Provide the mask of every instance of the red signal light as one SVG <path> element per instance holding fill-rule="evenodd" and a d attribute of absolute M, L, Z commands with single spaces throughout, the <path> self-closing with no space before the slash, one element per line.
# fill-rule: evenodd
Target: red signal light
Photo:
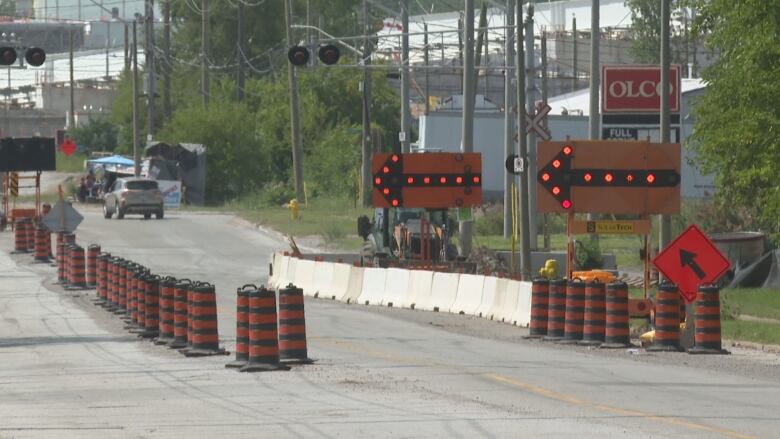
<path fill-rule="evenodd" d="M 374 181 L 375 185 L 381 185 L 382 181 L 380 177 L 376 177 Z"/>
<path fill-rule="evenodd" d="M 385 188 L 384 187 L 383 192 L 385 195 L 389 195 L 390 191 L 390 189 L 389 188 Z"/>
<path fill-rule="evenodd" d="M 462 184 L 463 182 L 463 178 L 461 176 L 457 176 L 459 177 L 456 177 L 456 183 L 458 184 Z"/>
<path fill-rule="evenodd" d="M 425 184 L 429 184 L 431 180 L 430 177 L 425 176 L 423 180 Z"/>
<path fill-rule="evenodd" d="M 473 179 L 473 183 L 477 184 L 480 183 L 480 177 L 478 176 L 474 176 Z"/>
<path fill-rule="evenodd" d="M 612 183 L 614 179 L 613 175 L 611 173 L 607 173 L 604 177 L 604 180 L 608 183 Z"/>
<path fill-rule="evenodd" d="M 556 186 L 552 188 L 552 193 L 557 196 L 558 195 L 559 195 L 561 191 L 559 187 L 557 186 Z"/>
<path fill-rule="evenodd" d="M 565 200 L 561 203 L 562 205 L 563 208 L 568 209 L 572 207 L 572 204 L 570 200 Z"/>
<path fill-rule="evenodd" d="M 394 207 L 398 206 L 399 205 L 399 201 L 397 199 L 393 199 L 391 203 Z"/>
<path fill-rule="evenodd" d="M 551 177 L 550 178 L 550 174 L 545 172 L 545 173 L 542 174 L 542 180 L 545 182 L 549 181 Z"/>
<path fill-rule="evenodd" d="M 441 178 L 440 176 L 440 183 L 442 184 L 446 184 L 447 180 L 447 178 L 442 176 Z"/>
<path fill-rule="evenodd" d="M 558 168 L 560 168 L 561 164 L 560 160 L 556 159 L 552 162 L 553 167 L 557 169 Z"/>
<path fill-rule="evenodd" d="M 395 154 L 391 156 L 391 160 L 394 162 L 398 162 L 399 158 L 397 154 L 396 156 Z"/>
<path fill-rule="evenodd" d="M 584 176 L 584 181 L 590 183 L 592 179 L 592 175 L 590 173 L 586 173 Z"/>
<path fill-rule="evenodd" d="M 571 146 L 567 145 L 565 147 L 564 145 L 563 151 L 564 155 L 569 155 L 573 152 L 573 148 Z"/>
<path fill-rule="evenodd" d="M 407 183 L 409 184 L 413 184 L 414 182 L 414 178 L 412 177 L 408 177 L 407 179 Z"/>
<path fill-rule="evenodd" d="M 633 182 L 634 178 L 632 174 L 628 174 L 626 178 L 629 183 L 632 182 Z"/>
<path fill-rule="evenodd" d="M 388 174 L 390 171 L 389 167 L 385 166 L 383 168 L 383 173 Z"/>
<path fill-rule="evenodd" d="M 653 184 L 655 180 L 655 178 L 654 174 L 648 174 L 646 179 L 648 184 Z"/>

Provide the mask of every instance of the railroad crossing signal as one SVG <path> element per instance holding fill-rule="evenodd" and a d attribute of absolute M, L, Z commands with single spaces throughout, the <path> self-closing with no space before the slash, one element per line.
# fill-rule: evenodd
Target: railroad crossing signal
<path fill-rule="evenodd" d="M 524 116 L 527 124 L 526 134 L 529 134 L 534 131 L 542 140 L 551 140 L 551 132 L 544 126 L 543 122 L 547 115 L 552 109 L 548 104 L 544 103 L 542 106 L 537 105 L 537 112 L 531 117 L 526 111 Z M 517 107 L 516 104 L 513 108 L 513 113 L 517 113 Z M 518 142 L 517 133 L 514 138 L 515 142 Z"/>
<path fill-rule="evenodd" d="M 375 154 L 372 161 L 373 188 L 372 197 L 374 207 L 388 207 L 441 208 L 478 206 L 482 203 L 481 153 L 416 153 L 414 154 Z"/>
<path fill-rule="evenodd" d="M 340 58 L 340 51 L 337 46 L 330 44 L 320 45 L 318 49 L 318 57 L 321 62 L 326 65 L 330 65 L 337 64 Z M 310 57 L 310 52 L 308 48 L 304 46 L 293 46 L 288 51 L 288 61 L 295 66 L 303 67 L 308 64 Z"/>
<path fill-rule="evenodd" d="M 539 169 L 537 176 L 538 209 L 542 212 L 575 213 L 651 214 L 665 214 L 678 213 L 680 208 L 680 144 L 655 144 L 648 142 L 604 141 L 569 141 L 565 142 L 541 142 L 538 148 L 537 165 Z"/>
<path fill-rule="evenodd" d="M 31 47 L 25 49 L 25 59 L 28 65 L 38 67 L 44 63 L 47 55 L 43 49 L 36 47 Z M 13 65 L 16 61 L 18 57 L 17 52 L 17 48 L 6 46 L 4 47 L 0 47 L 0 65 Z"/>
<path fill-rule="evenodd" d="M 9 192 L 12 197 L 18 197 L 19 192 L 19 176 L 17 172 L 9 172 Z"/>

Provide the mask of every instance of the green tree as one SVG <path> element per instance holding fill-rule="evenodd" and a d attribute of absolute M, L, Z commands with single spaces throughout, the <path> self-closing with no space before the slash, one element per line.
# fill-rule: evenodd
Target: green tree
<path fill-rule="evenodd" d="M 777 180 L 780 172 L 780 93 L 780 0 L 710 0 L 701 4 L 699 32 L 706 35 L 705 42 L 709 47 L 720 51 L 721 57 L 713 66 L 705 70 L 702 76 L 708 85 L 707 90 L 694 106 L 695 126 L 691 146 L 696 151 L 703 171 L 716 173 L 718 204 L 734 209 L 747 209 L 758 227 L 771 234 L 774 241 L 780 244 L 780 185 Z"/>
<path fill-rule="evenodd" d="M 78 145 L 85 148 L 87 152 L 98 151 L 113 151 L 117 148 L 118 136 L 118 127 L 112 123 L 106 118 L 99 118 L 90 121 L 71 130 L 71 135 L 75 140 Z"/>
<path fill-rule="evenodd" d="M 660 63 L 661 21 L 661 2 L 657 0 L 626 0 L 626 5 L 631 13 L 632 24 L 630 30 L 632 41 L 631 53 L 639 63 L 656 64 Z M 685 24 L 689 13 L 688 0 L 671 0 L 670 9 L 672 13 L 671 36 L 670 34 L 671 63 L 687 64 L 685 57 L 686 44 L 693 45 L 697 41 L 690 41 L 690 31 Z"/>
<path fill-rule="evenodd" d="M 5 16 L 16 16 L 16 0 L 0 0 L 0 15 Z"/>

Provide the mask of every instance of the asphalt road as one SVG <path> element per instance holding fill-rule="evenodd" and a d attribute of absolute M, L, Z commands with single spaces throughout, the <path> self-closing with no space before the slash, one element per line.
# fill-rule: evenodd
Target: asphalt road
<path fill-rule="evenodd" d="M 32 264 L 30 255 L 9 255 L 14 239 L 8 232 L 0 236 L 0 438 L 299 437 L 303 438 L 426 437 L 459 438 L 490 437 L 735 437 L 776 437 L 780 428 L 780 361 L 777 355 L 736 350 L 730 356 L 712 357 L 562 347 L 521 339 L 526 330 L 472 317 L 341 304 L 324 300 L 306 299 L 309 355 L 318 362 L 283 372 L 244 374 L 223 367 L 232 357 L 188 358 L 128 335 L 118 318 L 91 304 L 95 292 L 65 292 L 52 284 L 54 271 L 49 265 Z M 156 273 L 216 283 L 218 294 L 220 335 L 226 348 L 232 350 L 235 338 L 235 289 L 246 283 L 262 282 L 268 275 L 268 254 L 286 247 L 280 239 L 227 215 L 168 212 L 165 220 L 104 220 L 97 209 L 85 209 L 77 240 L 83 245 L 100 243 L 105 251 L 142 263 Z"/>

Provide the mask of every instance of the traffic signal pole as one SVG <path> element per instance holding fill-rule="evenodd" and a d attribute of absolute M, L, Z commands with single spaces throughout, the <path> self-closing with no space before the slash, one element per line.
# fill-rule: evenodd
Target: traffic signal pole
<path fill-rule="evenodd" d="M 304 199 L 303 182 L 303 159 L 299 110 L 299 100 L 296 75 L 296 68 L 292 63 L 288 63 L 288 84 L 290 99 L 291 125 L 292 155 L 296 198 L 300 201 Z M 294 44 L 291 25 L 292 23 L 292 14 L 290 0 L 284 0 L 286 25 L 286 35 L 288 46 L 292 47 Z"/>
<path fill-rule="evenodd" d="M 516 62 L 517 83 L 516 87 L 517 97 L 517 117 L 519 152 L 520 159 L 526 164 L 528 159 L 528 149 L 526 133 L 527 126 L 523 104 L 526 100 L 525 92 L 526 85 L 525 56 L 523 32 L 523 0 L 517 0 L 516 11 Z M 528 179 L 525 174 L 520 176 L 520 206 L 521 216 L 520 220 L 521 236 L 520 269 L 522 279 L 526 280 L 531 277 L 531 263 L 529 217 L 530 206 L 528 194 Z"/>
<path fill-rule="evenodd" d="M 372 189 L 371 180 L 371 128 L 370 124 L 371 118 L 370 112 L 371 92 L 371 74 L 367 66 L 371 64 L 372 43 L 368 37 L 363 40 L 363 53 L 362 58 L 363 70 L 362 93 L 362 146 L 361 179 L 363 207 L 371 207 L 371 193 Z M 363 34 L 367 36 L 370 32 L 370 22 L 367 1 L 363 0 Z"/>
<path fill-rule="evenodd" d="M 511 68 L 514 64 L 514 48 L 513 44 L 514 30 L 512 27 L 514 24 L 514 0 L 507 0 L 505 14 L 507 27 L 505 30 L 505 61 L 506 65 L 504 83 L 505 89 L 504 120 L 504 156 L 508 157 L 515 154 L 516 149 L 514 143 L 515 126 L 512 109 L 514 104 L 513 75 Z M 513 191 L 512 192 L 513 183 L 516 179 L 513 173 L 506 172 L 504 182 L 504 216 L 503 235 L 506 240 L 513 235 L 512 227 L 513 223 L 512 219 L 513 213 L 512 205 Z"/>
<path fill-rule="evenodd" d="M 461 151 L 465 153 L 473 152 L 474 148 L 473 141 L 474 108 L 475 100 L 475 77 L 474 66 L 475 62 L 474 53 L 474 0 L 465 0 L 464 29 L 464 44 L 463 97 L 462 126 L 462 134 Z M 459 227 L 460 235 L 461 255 L 467 257 L 471 254 L 473 223 L 472 221 L 461 221 Z"/>
<path fill-rule="evenodd" d="M 402 12 L 401 10 L 403 31 L 402 36 L 401 83 L 401 138 L 400 140 L 402 153 L 410 153 L 411 124 L 409 78 L 409 28 L 408 5 L 408 0 L 401 0 Z"/>

